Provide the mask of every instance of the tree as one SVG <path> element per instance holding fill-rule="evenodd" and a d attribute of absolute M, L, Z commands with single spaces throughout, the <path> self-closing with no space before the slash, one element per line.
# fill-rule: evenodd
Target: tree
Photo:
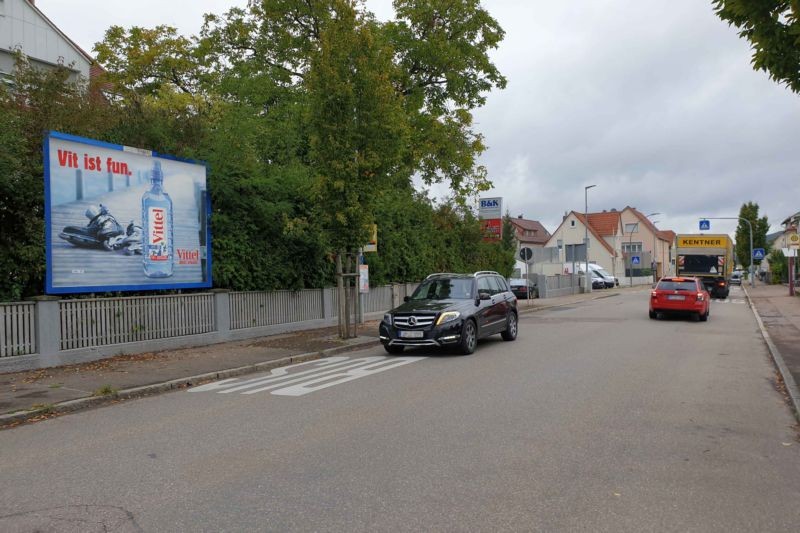
<path fill-rule="evenodd" d="M 333 251 L 353 252 L 367 242 L 369 225 L 375 221 L 374 207 L 377 194 L 391 187 L 394 173 L 408 144 L 408 128 L 401 105 L 401 98 L 390 83 L 393 66 L 391 53 L 367 24 L 363 24 L 350 0 L 334 1 L 335 15 L 328 25 L 320 30 L 320 50 L 314 54 L 305 79 L 309 100 L 310 160 L 317 178 L 317 195 L 322 225 L 329 233 Z"/>
<path fill-rule="evenodd" d="M 800 93 L 800 4 L 795 0 L 713 0 L 714 9 L 719 17 L 740 30 L 739 35 L 749 41 L 753 50 L 752 63 L 754 69 L 768 72 L 771 79 L 780 83 L 785 83 L 794 93 Z"/>
<path fill-rule="evenodd" d="M 747 202 L 740 207 L 739 217 L 748 220 L 752 224 L 753 248 L 766 248 L 766 238 L 769 228 L 769 224 L 766 216 L 759 218 L 759 208 L 758 204 L 751 202 Z M 745 266 L 750 266 L 750 226 L 745 222 L 740 220 L 736 232 L 735 239 L 736 243 L 735 252 L 738 264 Z M 754 264 L 759 264 L 761 261 L 754 261 Z"/>

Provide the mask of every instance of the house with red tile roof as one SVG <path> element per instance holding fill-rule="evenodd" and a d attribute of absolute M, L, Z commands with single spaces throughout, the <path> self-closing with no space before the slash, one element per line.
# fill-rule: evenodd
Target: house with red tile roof
<path fill-rule="evenodd" d="M 674 255 L 676 234 L 670 230 L 659 230 L 655 224 L 660 213 L 655 213 L 651 215 L 645 215 L 633 207 L 627 206 L 620 212 L 623 228 L 627 230 L 635 228 L 633 232 L 628 231 L 628 235 L 623 240 L 621 247 L 623 255 L 644 252 L 651 257 L 651 268 L 654 268 L 656 279 L 666 275 L 674 274 Z"/>
<path fill-rule="evenodd" d="M 619 261 L 620 250 L 615 246 L 618 234 L 621 230 L 619 226 L 619 214 L 592 213 L 588 215 L 588 223 L 583 213 L 572 211 L 565 214 L 561 224 L 553 233 L 547 243 L 546 247 L 557 247 L 560 243 L 562 250 L 560 256 L 562 262 L 567 262 L 569 257 L 568 246 L 584 244 L 584 236 L 588 234 L 589 246 L 588 256 L 589 262 L 598 264 L 615 276 L 620 277 L 617 273 Z"/>
<path fill-rule="evenodd" d="M 569 245 L 579 245 L 583 243 L 584 237 L 588 232 L 589 246 L 588 261 L 597 264 L 618 278 L 626 278 L 626 257 L 637 252 L 647 252 L 647 258 L 654 258 L 656 275 L 660 277 L 674 272 L 674 251 L 675 233 L 670 230 L 659 230 L 649 218 L 634 208 L 629 206 L 620 211 L 613 209 L 586 215 L 575 211 L 565 214 L 561 224 L 553 233 L 546 247 L 557 246 L 560 242 L 563 248 Z M 568 255 L 565 250 L 561 252 L 561 259 L 566 261 Z"/>
<path fill-rule="evenodd" d="M 550 238 L 550 233 L 539 221 L 524 219 L 521 214 L 516 218 L 510 219 L 514 232 L 514 238 L 517 244 L 517 250 L 523 247 L 538 248 L 543 248 Z"/>

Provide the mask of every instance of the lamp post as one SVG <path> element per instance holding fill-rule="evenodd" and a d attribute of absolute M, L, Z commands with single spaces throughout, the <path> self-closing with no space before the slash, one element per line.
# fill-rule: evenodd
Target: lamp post
<path fill-rule="evenodd" d="M 625 225 L 625 230 L 629 232 L 628 264 L 629 272 L 629 278 L 630 286 L 633 287 L 632 274 L 633 269 L 632 256 L 632 237 L 633 233 L 638 231 L 638 223 L 630 223 Z"/>
<path fill-rule="evenodd" d="M 584 221 L 585 229 L 585 236 L 584 240 L 585 252 L 585 291 L 588 292 L 592 291 L 591 277 L 588 266 L 588 250 L 589 246 L 588 233 L 588 189 L 595 187 L 597 186 L 595 185 L 584 186 L 585 194 L 585 217 Z"/>
<path fill-rule="evenodd" d="M 656 234 L 657 233 L 653 232 L 653 241 L 651 262 L 651 266 L 653 278 L 654 282 L 658 281 L 657 279 L 656 266 Z M 649 214 L 645 217 L 649 219 L 649 218 L 657 215 L 661 215 L 663 213 L 657 212 Z M 657 221 L 651 221 L 655 228 L 655 224 L 661 222 L 656 220 Z"/>
<path fill-rule="evenodd" d="M 743 221 L 747 223 L 749 227 L 750 236 L 750 264 L 749 271 L 750 275 L 751 287 L 754 287 L 754 276 L 753 253 L 753 234 L 752 223 L 748 219 L 740 217 L 707 217 L 704 219 L 725 220 L 738 220 Z"/>

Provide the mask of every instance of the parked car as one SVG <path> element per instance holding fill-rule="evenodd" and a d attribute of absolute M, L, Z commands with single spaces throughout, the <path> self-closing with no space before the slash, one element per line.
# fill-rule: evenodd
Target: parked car
<path fill-rule="evenodd" d="M 386 351 L 392 354 L 399 354 L 407 347 L 451 347 L 466 355 L 475 352 L 478 339 L 499 333 L 505 341 L 516 340 L 518 329 L 517 298 L 512 292 L 505 278 L 492 271 L 481 271 L 470 274 L 439 273 L 428 276 L 417 288 L 411 296 L 406 297 L 404 303 L 385 314 L 379 326 L 379 337 Z"/>
<path fill-rule="evenodd" d="M 598 265 L 590 263 L 589 268 L 595 273 L 599 274 L 604 280 L 607 288 L 612 288 L 619 285 L 619 280 L 614 276 L 609 273 L 604 269 Z"/>
<path fill-rule="evenodd" d="M 742 272 L 738 271 L 734 271 L 731 276 L 729 280 L 729 284 L 732 285 L 741 285 L 743 274 Z"/>
<path fill-rule="evenodd" d="M 619 282 L 617 278 L 609 273 L 599 265 L 595 263 L 589 263 L 588 267 L 594 278 L 595 277 L 602 277 L 605 283 L 604 286 L 608 288 L 614 287 L 619 285 Z M 586 263 L 577 262 L 575 265 L 575 270 L 580 274 L 585 274 Z M 572 273 L 573 269 L 572 263 L 564 263 L 563 273 Z M 596 287 L 600 289 L 604 287 Z M 595 284 L 593 282 L 593 289 Z"/>
<path fill-rule="evenodd" d="M 684 277 L 664 277 L 659 281 L 651 292 L 649 306 L 649 318 L 656 319 L 659 315 L 676 314 L 682 314 L 689 315 L 701 321 L 706 321 L 710 313 L 710 295 L 701 281 L 696 278 Z"/>
<path fill-rule="evenodd" d="M 605 279 L 598 273 L 596 271 L 590 270 L 592 279 L 592 289 L 601 289 L 614 286 L 612 285 L 608 285 Z"/>
<path fill-rule="evenodd" d="M 519 299 L 526 299 L 539 297 L 538 296 L 536 285 L 532 280 L 527 280 L 523 278 L 509 278 L 508 280 L 512 293 Z"/>

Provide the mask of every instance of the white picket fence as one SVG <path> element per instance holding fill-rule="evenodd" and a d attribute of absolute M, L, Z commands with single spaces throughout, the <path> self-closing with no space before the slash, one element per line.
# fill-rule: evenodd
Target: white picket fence
<path fill-rule="evenodd" d="M 213 294 L 173 295 L 67 300 L 59 302 L 60 328 L 60 348 L 64 350 L 199 334 L 214 331 Z"/>
<path fill-rule="evenodd" d="M 219 329 L 220 312 L 228 330 L 240 330 L 287 324 L 326 321 L 338 315 L 338 291 L 334 288 L 321 289 L 238 292 L 227 293 L 227 305 L 220 306 L 212 293 L 61 300 L 57 301 L 57 314 L 48 330 L 40 332 L 52 338 L 59 350 L 75 350 L 212 333 Z M 35 354 L 38 348 L 36 344 L 37 302 L 0 304 L 0 357 Z M 372 287 L 362 298 L 364 314 L 381 313 L 402 302 L 403 297 L 412 293 L 417 284 L 393 284 L 388 286 Z"/>
<path fill-rule="evenodd" d="M 35 317 L 35 302 L 22 302 L 20 303 L 0 303 L 0 357 L 32 354 L 36 352 Z"/>

